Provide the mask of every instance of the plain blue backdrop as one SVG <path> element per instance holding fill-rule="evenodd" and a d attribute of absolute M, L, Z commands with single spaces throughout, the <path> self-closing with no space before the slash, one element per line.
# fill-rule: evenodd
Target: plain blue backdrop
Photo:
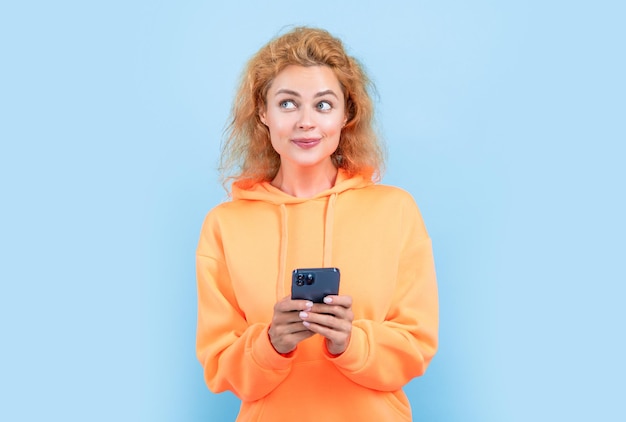
<path fill-rule="evenodd" d="M 625 189 L 625 8 L 621 1 L 351 1 L 328 2 L 292 1 L 183 2 L 163 1 L 24 2 L 0 5 L 0 334 L 0 419 L 4 421 L 233 421 L 239 404 L 230 393 L 215 395 L 206 390 L 194 350 L 196 305 L 194 253 L 204 213 L 225 198 L 215 170 L 222 136 L 239 74 L 247 58 L 288 25 L 322 26 L 343 39 L 351 54 L 362 60 L 377 86 L 378 125 L 387 143 L 389 160 L 384 182 L 408 189 L 419 203 L 434 243 L 439 280 L 441 308 L 441 347 L 426 375 L 406 386 L 417 421 L 487 421 L 624 420 L 624 337 Z"/>

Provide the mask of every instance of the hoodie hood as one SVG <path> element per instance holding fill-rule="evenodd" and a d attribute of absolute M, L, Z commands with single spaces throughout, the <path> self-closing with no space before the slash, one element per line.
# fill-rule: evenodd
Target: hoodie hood
<path fill-rule="evenodd" d="M 232 186 L 232 196 L 233 200 L 239 199 L 261 201 L 277 205 L 286 204 L 295 204 L 330 196 L 338 194 L 351 189 L 355 189 L 365 187 L 374 183 L 360 175 L 349 177 L 344 169 L 339 169 L 334 187 L 321 192 L 313 197 L 307 198 L 301 198 L 292 196 L 284 192 L 273 186 L 268 182 L 257 183 L 249 188 L 242 188 L 235 182 Z"/>
<path fill-rule="evenodd" d="M 288 206 L 321 199 L 327 198 L 324 226 L 323 261 L 323 267 L 332 267 L 332 245 L 335 211 L 335 203 L 339 194 L 349 190 L 363 188 L 374 183 L 360 175 L 350 177 L 343 169 L 339 169 L 334 186 L 310 198 L 301 198 L 292 196 L 275 187 L 268 182 L 263 182 L 254 184 L 248 188 L 244 188 L 234 183 L 232 187 L 232 200 L 240 200 L 261 201 L 278 206 L 280 216 L 280 235 L 279 268 L 276 284 L 276 299 L 280 300 L 285 296 L 284 281 L 286 274 L 287 251 L 289 246 L 288 219 Z"/>

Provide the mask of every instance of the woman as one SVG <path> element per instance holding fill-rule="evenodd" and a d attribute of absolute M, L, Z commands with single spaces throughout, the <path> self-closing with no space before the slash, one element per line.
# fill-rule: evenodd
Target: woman
<path fill-rule="evenodd" d="M 237 421 L 411 421 L 411 408 L 401 388 L 414 377 L 422 375 L 437 349 L 438 312 L 437 291 L 431 243 L 417 207 L 409 194 L 397 188 L 375 184 L 382 164 L 381 152 L 372 126 L 373 108 L 367 89 L 369 82 L 358 63 L 346 54 L 341 42 L 322 29 L 297 28 L 265 45 L 249 62 L 234 104 L 229 134 L 221 161 L 226 172 L 233 168 L 232 200 L 215 207 L 205 218 L 197 253 L 198 309 L 197 351 L 208 387 L 214 392 L 230 390 L 243 401 Z M 291 271 L 302 267 L 338 267 L 342 275 L 339 294 L 326 296 L 323 303 L 291 299 Z"/>

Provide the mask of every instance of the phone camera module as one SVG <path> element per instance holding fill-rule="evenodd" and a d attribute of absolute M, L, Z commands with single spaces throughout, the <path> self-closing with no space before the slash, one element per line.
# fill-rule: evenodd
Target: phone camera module
<path fill-rule="evenodd" d="M 299 286 L 303 286 L 305 283 L 305 275 L 303 274 L 297 274 L 296 281 L 296 285 Z"/>
<path fill-rule="evenodd" d="M 306 279 L 306 284 L 308 285 L 312 285 L 314 282 L 314 275 L 312 273 L 308 273 Z"/>

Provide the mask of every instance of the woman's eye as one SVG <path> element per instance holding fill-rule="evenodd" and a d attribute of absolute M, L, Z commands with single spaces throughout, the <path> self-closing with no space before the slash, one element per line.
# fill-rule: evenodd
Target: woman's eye
<path fill-rule="evenodd" d="M 280 107 L 284 109 L 294 109 L 295 107 L 295 103 L 292 101 L 290 100 L 280 101 Z"/>
<path fill-rule="evenodd" d="M 317 106 L 318 109 L 322 111 L 326 111 L 331 110 L 332 107 L 330 103 L 325 101 L 321 101 Z"/>

